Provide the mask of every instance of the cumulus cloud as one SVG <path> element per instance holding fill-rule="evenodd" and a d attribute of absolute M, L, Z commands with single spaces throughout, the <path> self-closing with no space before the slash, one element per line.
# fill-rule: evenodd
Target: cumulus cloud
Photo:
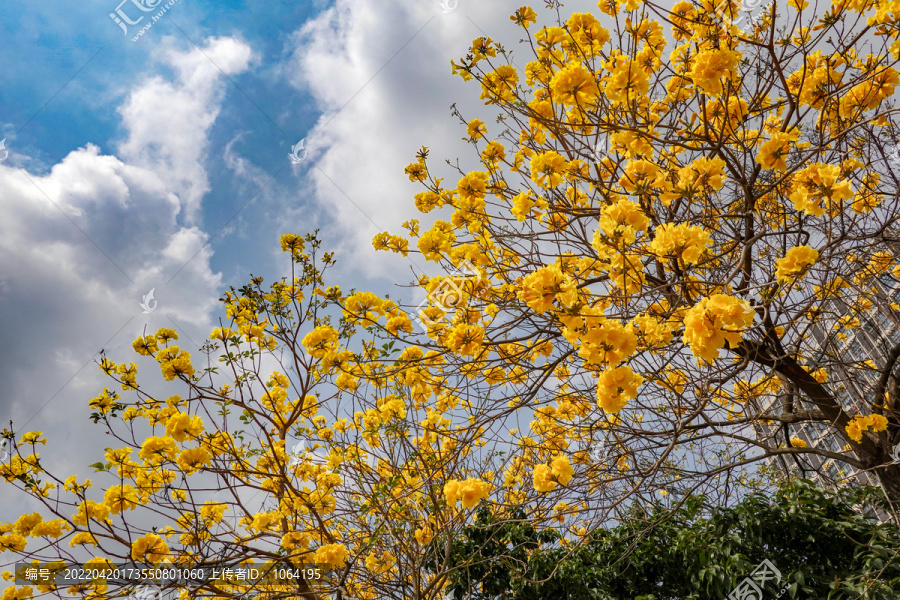
<path fill-rule="evenodd" d="M 96 433 L 86 418 L 87 401 L 109 384 L 91 363 L 104 345 L 119 360 L 135 360 L 128 343 L 141 331 L 186 324 L 209 329 L 221 285 L 221 275 L 210 268 L 209 235 L 193 222 L 209 184 L 203 164 L 208 134 L 224 99 L 226 78 L 249 67 L 253 52 L 243 41 L 227 38 L 213 38 L 200 49 L 178 50 L 171 40 L 163 44 L 162 57 L 175 74 L 172 81 L 156 76 L 139 83 L 130 93 L 120 110 L 127 135 L 116 156 L 102 155 L 98 146 L 88 143 L 72 151 L 43 175 L 0 164 L 0 305 L 0 324 L 7 342 L 5 360 L 0 363 L 0 378 L 4 383 L 1 420 L 5 426 L 11 418 L 18 433 L 36 428 L 51 435 L 44 462 L 56 471 L 84 473 L 87 458 L 97 459 L 97 450 L 116 442 Z M 9 511 L 22 506 L 23 499 L 5 487 L 0 494 Z M 157 310 L 144 315 L 140 299 L 154 287 Z"/>
<path fill-rule="evenodd" d="M 380 231 L 401 232 L 401 223 L 415 215 L 411 197 L 423 188 L 409 182 L 403 173 L 404 166 L 414 161 L 417 149 L 426 144 L 431 150 L 430 163 L 451 186 L 459 177 L 443 161 L 459 157 L 462 169 L 477 168 L 472 148 L 460 139 L 466 131 L 450 113 L 450 105 L 456 103 L 465 119 L 483 118 L 491 136 L 499 135 L 501 126 L 492 120 L 496 110 L 483 107 L 476 82 L 465 83 L 451 73 L 450 59 L 466 55 L 474 37 L 490 36 L 518 54 L 527 50 L 518 44 L 522 32 L 507 19 L 522 2 L 476 2 L 469 0 L 445 3 L 456 8 L 444 14 L 439 1 L 410 3 L 404 0 L 336 0 L 333 6 L 302 27 L 292 38 L 294 46 L 287 71 L 292 85 L 313 95 L 323 113 L 308 142 L 315 167 L 309 170 L 312 190 L 321 207 L 335 218 L 341 230 L 329 232 L 331 236 L 342 236 L 345 251 L 364 260 L 353 260 L 366 274 L 394 278 L 401 267 L 405 284 L 410 263 L 370 249 L 372 237 Z M 596 4 L 575 0 L 567 10 L 596 9 Z M 415 258 L 417 265 L 425 267 L 424 261 Z"/>
<path fill-rule="evenodd" d="M 159 76 L 153 77 L 131 92 L 119 111 L 129 136 L 117 147 L 118 155 L 125 161 L 154 171 L 166 182 L 170 190 L 178 195 L 184 205 L 186 221 L 193 223 L 197 218 L 202 198 L 210 189 L 204 163 L 209 131 L 218 114 L 227 84 L 227 77 L 247 70 L 254 55 L 248 45 L 234 38 L 212 38 L 202 47 L 183 52 L 171 47 L 174 42 L 168 41 L 160 53 L 164 64 L 172 66 L 178 75 L 173 82 Z"/>

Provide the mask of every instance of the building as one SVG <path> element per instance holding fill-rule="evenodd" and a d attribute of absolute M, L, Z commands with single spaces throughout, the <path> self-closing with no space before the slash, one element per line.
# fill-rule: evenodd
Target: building
<path fill-rule="evenodd" d="M 874 282 L 878 292 L 872 295 L 870 307 L 862 314 L 852 315 L 849 306 L 838 300 L 830 300 L 829 314 L 822 317 L 823 326 L 812 326 L 801 342 L 802 354 L 811 358 L 810 364 L 823 368 L 829 387 L 849 414 L 869 414 L 872 393 L 890 352 L 900 344 L 900 312 L 888 308 L 892 302 L 900 303 L 900 286 L 890 278 L 884 277 Z M 811 454 L 797 456 L 779 455 L 769 459 L 770 464 L 785 473 L 810 479 L 825 487 L 833 488 L 848 485 L 880 485 L 876 475 L 856 469 L 846 463 Z M 833 427 L 820 421 L 808 421 L 789 425 L 790 436 L 801 439 L 810 447 L 841 453 L 848 443 Z M 757 437 L 771 446 L 785 446 L 787 441 L 781 426 L 774 422 L 769 424 L 755 423 Z M 769 411 L 782 401 L 783 395 L 767 394 L 751 400 L 754 407 L 761 412 Z M 794 409 L 815 410 L 815 405 L 796 396 Z M 840 327 L 842 319 L 859 318 L 859 325 L 854 328 Z M 872 370 L 846 368 L 850 364 L 860 364 L 872 360 Z"/>

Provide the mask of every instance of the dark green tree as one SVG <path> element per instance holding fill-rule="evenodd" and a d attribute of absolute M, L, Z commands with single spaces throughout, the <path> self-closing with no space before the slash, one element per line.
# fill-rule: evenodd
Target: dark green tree
<path fill-rule="evenodd" d="M 882 523 L 872 515 L 886 507 L 883 494 L 879 488 L 861 487 L 829 492 L 802 480 L 786 483 L 773 495 L 753 495 L 730 507 L 712 507 L 703 496 L 689 496 L 669 507 L 633 508 L 625 521 L 589 534 L 587 543 L 577 546 L 564 543 L 562 536 L 547 530 L 537 531 L 519 514 L 497 515 L 485 507 L 479 511 L 477 523 L 466 528 L 463 535 L 449 543 L 436 539 L 433 551 L 443 559 L 449 549 L 449 563 L 462 566 L 451 575 L 451 598 L 480 600 L 700 600 L 725 598 L 765 559 L 780 571 L 781 579 L 766 582 L 764 598 L 832 600 L 857 599 L 900 599 L 900 529 L 893 522 Z"/>

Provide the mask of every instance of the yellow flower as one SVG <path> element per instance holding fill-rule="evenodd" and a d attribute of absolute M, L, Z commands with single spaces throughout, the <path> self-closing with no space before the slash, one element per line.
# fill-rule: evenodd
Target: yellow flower
<path fill-rule="evenodd" d="M 579 53 L 583 52 L 586 56 L 596 56 L 601 54 L 603 47 L 610 39 L 609 33 L 591 13 L 573 13 L 566 23 L 566 30 L 578 46 Z"/>
<path fill-rule="evenodd" d="M 334 567 L 341 567 L 345 565 L 349 555 L 346 547 L 342 544 L 328 544 L 320 546 L 315 552 L 313 561 L 317 564 L 327 564 Z"/>
<path fill-rule="evenodd" d="M 792 189 L 789 197 L 796 208 L 814 216 L 822 216 L 826 209 L 836 208 L 841 201 L 850 199 L 854 196 L 849 180 L 840 180 L 841 172 L 839 166 L 820 163 L 815 163 L 795 173 L 791 181 Z M 823 201 L 828 204 L 823 206 Z"/>
<path fill-rule="evenodd" d="M 358 292 L 348 297 L 345 302 L 344 309 L 344 316 L 354 323 L 361 322 L 365 325 L 369 325 L 375 322 L 385 314 L 384 305 L 384 300 L 380 298 L 372 292 Z"/>
<path fill-rule="evenodd" d="M 416 540 L 421 547 L 429 543 L 433 538 L 433 533 L 429 527 L 415 529 L 414 535 Z"/>
<path fill-rule="evenodd" d="M 146 356 L 150 356 L 158 351 L 158 346 L 156 337 L 152 336 L 140 336 L 131 344 L 136 353 Z"/>
<path fill-rule="evenodd" d="M 470 50 L 476 63 L 489 57 L 496 57 L 496 50 L 492 39 L 488 37 L 480 37 L 474 39 Z"/>
<path fill-rule="evenodd" d="M 531 190 L 525 190 L 512 198 L 512 205 L 511 213 L 518 221 L 523 222 L 531 213 L 534 208 L 541 210 L 545 210 L 548 206 L 547 200 L 543 198 L 534 198 L 532 194 Z"/>
<path fill-rule="evenodd" d="M 349 373 L 345 372 L 341 372 L 335 380 L 335 384 L 340 390 L 347 391 L 355 391 L 359 384 L 359 378 L 355 377 Z"/>
<path fill-rule="evenodd" d="M 615 319 L 598 319 L 590 317 L 586 310 L 582 317 L 586 327 L 583 333 L 565 330 L 564 334 L 567 339 L 580 340 L 579 355 L 592 365 L 616 365 L 627 359 L 635 350 L 637 346 L 637 333 L 633 326 L 624 324 Z M 577 321 L 572 324 L 577 325 Z"/>
<path fill-rule="evenodd" d="M 550 189 L 558 187 L 564 180 L 565 172 L 567 168 L 567 162 L 560 154 L 555 151 L 550 150 L 538 154 L 532 158 L 530 165 L 532 182 L 533 181 L 544 189 Z"/>
<path fill-rule="evenodd" d="M 598 404 L 607 414 L 617 414 L 626 404 L 629 399 L 637 398 L 638 387 L 643 383 L 643 376 L 635 374 L 629 366 L 624 365 L 616 368 L 606 370 L 600 373 L 597 384 L 597 394 Z"/>
<path fill-rule="evenodd" d="M 649 189 L 661 187 L 664 177 L 658 166 L 653 163 L 646 160 L 639 159 L 629 161 L 624 174 L 617 182 L 627 191 L 633 194 L 638 195 L 646 193 Z"/>
<path fill-rule="evenodd" d="M 327 354 L 333 351 L 337 348 L 338 333 L 332 326 L 322 325 L 310 332 L 303 338 L 302 343 L 305 348 L 307 353 L 314 358 L 322 358 Z"/>
<path fill-rule="evenodd" d="M 19 517 L 13 526 L 14 531 L 19 534 L 24 536 L 29 535 L 34 527 L 42 521 L 42 516 L 38 513 L 31 513 Z"/>
<path fill-rule="evenodd" d="M 185 449 L 177 458 L 177 463 L 179 467 L 184 473 L 189 475 L 195 473 L 202 467 L 209 463 L 210 457 L 209 453 L 203 448 L 197 448 Z"/>
<path fill-rule="evenodd" d="M 109 508 L 105 505 L 89 500 L 85 500 L 80 505 L 78 511 L 72 518 L 72 522 L 77 525 L 87 526 L 88 520 L 92 520 L 100 522 L 104 521 L 108 521 L 110 512 Z"/>
<path fill-rule="evenodd" d="M 689 345 L 693 354 L 710 363 L 718 358 L 719 351 L 726 342 L 734 349 L 742 339 L 742 332 L 752 324 L 755 313 L 746 301 L 723 294 L 714 294 L 708 298 L 704 298 L 696 305 L 688 310 L 684 318 L 684 327 L 683 342 Z"/>
<path fill-rule="evenodd" d="M 530 24 L 536 23 L 537 19 L 537 16 L 534 10 L 528 6 L 521 6 L 514 14 L 510 16 L 510 20 L 514 21 L 518 25 L 527 29 Z"/>
<path fill-rule="evenodd" d="M 304 251 L 305 243 L 300 235 L 289 233 L 287 234 L 283 234 L 280 238 L 280 247 L 282 251 L 290 251 L 294 254 Z"/>
<path fill-rule="evenodd" d="M 577 299 L 577 290 L 575 281 L 568 275 L 562 272 L 559 264 L 554 264 L 541 268 L 522 279 L 521 288 L 517 293 L 518 298 L 527 304 L 529 308 L 539 313 L 543 313 L 552 308 L 555 299 L 565 306 L 571 306 Z"/>
<path fill-rule="evenodd" d="M 888 420 L 883 415 L 877 414 L 871 414 L 869 415 L 856 415 L 852 421 L 845 427 L 849 437 L 858 443 L 861 443 L 863 434 L 866 431 L 870 428 L 876 432 L 881 432 L 886 430 L 888 425 Z"/>
<path fill-rule="evenodd" d="M 201 417 L 197 415 L 190 415 L 186 413 L 179 412 L 172 415 L 168 420 L 166 424 L 166 434 L 179 442 L 196 439 L 203 430 L 203 422 Z"/>
<path fill-rule="evenodd" d="M 639 61 L 629 56 L 618 55 L 605 65 L 611 74 L 603 79 L 603 93 L 614 103 L 619 104 L 633 101 L 646 94 L 649 90 L 649 77 Z"/>
<path fill-rule="evenodd" d="M 487 130 L 485 126 L 483 121 L 479 119 L 474 119 L 469 122 L 467 128 L 467 134 L 470 139 L 478 139 L 483 137 L 487 134 Z"/>
<path fill-rule="evenodd" d="M 708 232 L 702 227 L 697 225 L 664 223 L 656 229 L 654 238 L 649 246 L 649 250 L 660 258 L 675 257 L 680 258 L 685 264 L 693 264 L 698 262 L 706 249 L 712 242 Z"/>
<path fill-rule="evenodd" d="M 159 343 L 166 343 L 170 340 L 178 340 L 179 338 L 177 333 L 175 330 L 168 328 L 161 328 L 156 332 L 155 336 Z"/>
<path fill-rule="evenodd" d="M 85 532 L 77 532 L 71 539 L 69 543 L 70 546 L 73 547 L 77 545 L 87 545 L 89 544 L 95 547 L 97 546 L 97 541 L 91 533 Z"/>
<path fill-rule="evenodd" d="M 7 534 L 0 536 L 0 552 L 8 550 L 19 552 L 23 551 L 27 543 L 27 541 L 25 537 L 21 535 L 12 533 L 7 533 Z"/>
<path fill-rule="evenodd" d="M 596 75 L 587 70 L 580 61 L 569 63 L 554 75 L 550 83 L 550 87 L 553 98 L 556 102 L 565 105 L 573 106 L 577 105 L 586 108 L 594 104 L 600 92 Z"/>
<path fill-rule="evenodd" d="M 760 164 L 763 169 L 777 169 L 781 170 L 786 168 L 786 158 L 789 153 L 789 146 L 791 142 L 796 142 L 799 136 L 795 133 L 779 132 L 773 133 L 771 139 L 763 144 L 755 160 Z"/>
<path fill-rule="evenodd" d="M 131 550 L 131 558 L 137 561 L 156 563 L 160 562 L 170 556 L 168 547 L 164 540 L 158 535 L 154 534 L 148 534 L 139 538 L 132 543 Z"/>
<path fill-rule="evenodd" d="M 174 459 L 178 451 L 176 443 L 173 439 L 166 437 L 161 437 L 151 436 L 145 440 L 139 452 L 139 457 L 143 460 L 151 464 L 158 464 L 165 461 Z"/>
<path fill-rule="evenodd" d="M 304 549 L 308 547 L 310 539 L 308 535 L 302 532 L 293 531 L 284 534 L 281 540 L 281 544 L 285 549 L 290 550 L 299 547 Z"/>
<path fill-rule="evenodd" d="M 518 74 L 514 67 L 510 65 L 501 65 L 492 72 L 485 73 L 482 79 L 482 91 L 480 97 L 487 104 L 512 103 L 516 98 L 516 89 L 518 81 Z"/>
<path fill-rule="evenodd" d="M 505 149 L 503 145 L 496 141 L 490 141 L 481 153 L 482 159 L 487 163 L 493 165 L 505 159 L 506 155 Z"/>
<path fill-rule="evenodd" d="M 570 465 L 568 457 L 561 455 L 551 461 L 550 466 L 551 472 L 556 478 L 559 483 L 566 486 L 571 480 L 574 474 L 574 468 Z"/>
<path fill-rule="evenodd" d="M 42 537 L 59 538 L 66 532 L 70 531 L 71 527 L 62 519 L 53 519 L 53 520 L 40 523 L 33 528 L 30 534 L 33 537 Z"/>
<path fill-rule="evenodd" d="M 413 163 L 406 166 L 403 173 L 407 174 L 411 182 L 421 182 L 426 180 L 428 175 L 426 165 L 419 163 Z"/>
<path fill-rule="evenodd" d="M 451 350 L 463 356 L 476 356 L 481 350 L 484 337 L 484 329 L 476 325 L 461 323 L 452 328 L 447 337 L 446 346 Z"/>
<path fill-rule="evenodd" d="M 824 368 L 820 368 L 820 369 L 813 371 L 810 373 L 816 381 L 820 383 L 824 383 L 827 381 L 828 377 L 826 370 Z"/>
<path fill-rule="evenodd" d="M 484 199 L 487 188 L 489 176 L 485 171 L 473 171 L 464 176 L 457 184 L 457 191 L 459 198 L 467 203 Z"/>
<path fill-rule="evenodd" d="M 374 553 L 370 554 L 366 557 L 365 564 L 370 571 L 376 574 L 381 574 L 390 570 L 396 562 L 395 556 L 390 551 L 384 551 L 381 555 L 377 555 Z"/>
<path fill-rule="evenodd" d="M 805 441 L 801 439 L 793 436 L 790 440 L 790 445 L 793 447 L 801 448 L 805 448 L 809 445 Z"/>
<path fill-rule="evenodd" d="M 592 245 L 599 255 L 606 252 L 606 247 L 600 235 L 604 235 L 618 247 L 623 244 L 628 245 L 635 243 L 637 232 L 646 230 L 650 220 L 643 212 L 638 204 L 626 199 L 622 199 L 617 202 L 602 209 L 598 229 L 595 233 Z"/>
<path fill-rule="evenodd" d="M 723 159 L 702 157 L 678 170 L 678 188 L 687 195 L 695 194 L 707 190 L 718 190 L 723 187 L 725 178 L 724 169 L 726 163 Z"/>
<path fill-rule="evenodd" d="M 702 51 L 694 57 L 693 64 L 690 74 L 691 79 L 696 86 L 711 96 L 716 97 L 720 96 L 723 91 L 721 79 L 725 77 L 733 78 L 735 74 L 735 68 L 739 63 L 741 56 L 740 52 L 720 49 L 708 49 Z"/>
<path fill-rule="evenodd" d="M 819 255 L 818 251 L 807 246 L 800 246 L 789 249 L 784 257 L 777 260 L 775 264 L 776 268 L 776 275 L 779 281 L 783 283 L 791 279 L 797 278 L 805 274 L 809 267 L 817 261 Z"/>
<path fill-rule="evenodd" d="M 878 414 L 873 414 L 868 416 L 868 422 L 872 429 L 876 432 L 880 432 L 886 430 L 888 423 L 887 418 L 882 415 Z"/>
<path fill-rule="evenodd" d="M 101 414 L 105 414 L 111 412 L 115 407 L 119 398 L 118 394 L 105 388 L 103 392 L 89 402 L 89 407 L 97 411 Z"/>
<path fill-rule="evenodd" d="M 22 442 L 26 444 L 35 444 L 40 443 L 46 445 L 47 441 L 46 439 L 41 439 L 42 434 L 44 433 L 36 431 L 25 433 L 22 437 Z"/>
<path fill-rule="evenodd" d="M 444 487 L 444 494 L 448 505 L 454 506 L 460 501 L 464 509 L 469 509 L 474 508 L 479 502 L 489 494 L 491 488 L 491 484 L 476 478 L 469 478 L 463 481 L 455 480 L 449 480 Z"/>
<path fill-rule="evenodd" d="M 553 480 L 550 467 L 545 464 L 538 464 L 533 471 L 533 485 L 535 490 L 539 492 L 547 492 L 551 491 L 557 487 L 557 482 Z"/>
<path fill-rule="evenodd" d="M 112 514 L 118 514 L 127 510 L 133 510 L 138 506 L 139 502 L 138 496 L 136 490 L 131 486 L 122 484 L 113 486 L 107 489 L 104 496 L 104 504 L 110 508 Z"/>
<path fill-rule="evenodd" d="M 160 363 L 161 371 L 166 381 L 170 381 L 174 379 L 179 375 L 185 375 L 189 377 L 193 375 L 195 370 L 190 361 L 191 354 L 186 351 L 182 351 L 176 346 L 171 346 L 160 352 L 156 358 Z"/>

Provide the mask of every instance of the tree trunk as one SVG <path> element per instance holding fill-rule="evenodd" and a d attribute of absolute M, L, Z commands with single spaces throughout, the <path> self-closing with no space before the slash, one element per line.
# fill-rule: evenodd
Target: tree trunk
<path fill-rule="evenodd" d="M 890 500 L 900 505 L 900 464 L 893 464 L 893 458 L 890 453 L 892 449 L 887 436 L 868 431 L 864 433 L 861 442 L 857 442 L 849 437 L 845 427 L 853 420 L 833 395 L 793 358 L 789 357 L 772 358 L 760 344 L 745 340 L 737 350 L 738 354 L 742 355 L 759 364 L 774 368 L 777 372 L 796 386 L 807 400 L 815 404 L 824 417 L 849 445 L 857 456 L 858 467 L 871 473 L 880 480 Z"/>

